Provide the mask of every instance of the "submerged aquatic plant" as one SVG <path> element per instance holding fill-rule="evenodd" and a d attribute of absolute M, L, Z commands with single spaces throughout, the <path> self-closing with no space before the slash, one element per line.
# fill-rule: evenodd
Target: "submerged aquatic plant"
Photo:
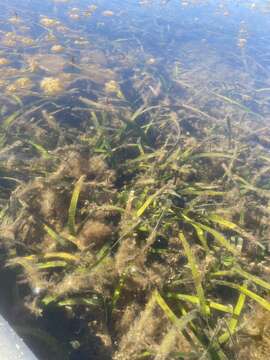
<path fill-rule="evenodd" d="M 263 358 L 269 346 L 268 328 L 266 322 L 270 310 L 269 291 L 269 161 L 269 127 L 263 115 L 266 103 L 260 97 L 265 89 L 256 92 L 257 111 L 250 103 L 249 93 L 254 93 L 248 82 L 235 84 L 233 68 L 228 79 L 210 73 L 211 65 L 204 56 L 204 67 L 199 64 L 205 45 L 194 54 L 183 39 L 181 45 L 188 67 L 178 59 L 160 69 L 161 60 L 146 45 L 156 32 L 134 30 L 134 43 L 131 48 L 126 39 L 107 39 L 102 29 L 117 17 L 119 34 L 125 33 L 126 24 L 120 14 L 101 9 L 102 20 L 93 39 L 85 34 L 83 27 L 63 24 L 58 19 L 43 15 L 40 19 L 42 33 L 29 53 L 25 51 L 19 59 L 21 68 L 13 68 L 13 54 L 1 54 L 0 70 L 7 92 L 2 96 L 5 103 L 1 108 L 0 145 L 0 240 L 5 264 L 16 273 L 17 312 L 28 316 L 33 323 L 50 325 L 54 336 L 68 351 L 67 359 L 83 354 L 87 358 L 124 360 L 133 359 L 206 359 Z M 1 44 L 14 47 L 17 43 L 31 46 L 31 39 L 8 31 L 3 36 Z M 73 20 L 83 19 L 97 9 L 93 5 L 84 9 L 67 6 L 66 15 Z M 160 24 L 157 31 L 167 39 L 171 24 Z M 63 336 L 54 331 L 55 318 L 59 319 Z M 111 51 L 109 60 L 104 48 L 108 44 Z M 258 328 L 252 333 L 248 327 L 251 322 Z M 44 332 L 40 332 L 45 344 L 49 339 Z M 259 312 L 253 316 L 253 308 Z"/>
<path fill-rule="evenodd" d="M 61 79 L 50 77 L 45 77 L 40 83 L 41 90 L 47 95 L 51 96 L 59 94 L 63 92 L 64 88 L 60 80 Z"/>

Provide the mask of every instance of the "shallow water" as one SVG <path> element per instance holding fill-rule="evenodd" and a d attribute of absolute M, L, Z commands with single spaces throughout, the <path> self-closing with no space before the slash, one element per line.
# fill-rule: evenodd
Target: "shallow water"
<path fill-rule="evenodd" d="M 110 333 L 110 316 L 105 312 L 96 318 L 82 301 L 87 310 L 73 310 L 74 305 L 59 286 L 59 268 L 67 269 L 69 260 L 58 254 L 51 258 L 60 263 L 48 263 L 42 258 L 48 248 L 51 253 L 67 248 L 60 242 L 59 249 L 48 240 L 49 235 L 56 241 L 57 236 L 48 230 L 46 236 L 40 226 L 45 224 L 62 234 L 67 228 L 73 237 L 67 249 L 73 254 L 73 245 L 84 257 L 89 245 L 83 230 L 89 214 L 97 208 L 115 206 L 116 215 L 107 216 L 101 230 L 96 223 L 101 219 L 97 216 L 92 220 L 100 233 L 91 237 L 95 243 L 91 249 L 99 261 L 106 249 L 106 239 L 110 238 L 112 257 L 123 236 L 124 226 L 118 212 L 129 209 L 134 191 L 137 216 L 141 217 L 152 202 L 164 212 L 147 217 L 145 227 L 140 228 L 135 236 L 141 247 L 149 226 L 155 229 L 156 224 L 150 222 L 163 218 L 165 209 L 154 198 L 145 203 L 142 199 L 152 193 L 151 184 L 163 188 L 164 184 L 154 182 L 152 177 L 136 180 L 136 176 L 151 165 L 144 163 L 145 157 L 155 151 L 159 154 L 157 164 L 162 169 L 162 161 L 170 161 L 177 145 L 183 160 L 191 147 L 198 158 L 223 156 L 224 161 L 220 163 L 223 173 L 218 173 L 217 164 L 198 161 L 204 171 L 202 175 L 192 169 L 193 164 L 184 166 L 179 175 L 161 174 L 161 178 L 171 186 L 183 175 L 182 181 L 192 184 L 173 200 L 160 197 L 160 201 L 182 210 L 201 190 L 203 183 L 209 183 L 208 191 L 218 192 L 226 179 L 226 186 L 221 190 L 229 193 L 228 182 L 239 191 L 239 208 L 248 194 L 248 203 L 265 211 L 261 229 L 255 215 L 243 221 L 243 213 L 229 216 L 229 220 L 240 222 L 248 232 L 259 236 L 263 250 L 260 260 L 265 261 L 268 245 L 265 215 L 269 209 L 269 165 L 255 162 L 260 158 L 269 163 L 270 135 L 268 122 L 270 115 L 270 1 L 264 1 L 156 0 L 100 1 L 93 3 L 83 0 L 0 0 L 0 201 L 3 256 L 3 267 L 11 258 L 35 256 L 22 261 L 37 261 L 37 267 L 53 270 L 41 278 L 24 264 L 17 262 L 25 269 L 28 285 L 19 270 L 0 277 L 7 294 L 1 294 L 2 314 L 18 325 L 41 359 L 51 358 L 51 347 L 55 358 L 81 359 L 98 358 L 129 359 L 116 354 L 121 337 L 112 335 L 109 341 L 104 334 Z M 74 183 L 78 184 L 84 175 L 89 185 L 77 212 L 77 224 L 73 224 L 70 200 Z M 199 211 L 200 220 L 213 205 L 233 207 L 233 199 L 209 200 L 204 194 L 194 212 Z M 104 308 L 115 301 L 113 288 L 117 287 L 114 281 L 105 291 L 88 286 L 78 292 L 99 297 L 104 294 Z M 162 230 L 159 239 L 147 246 L 164 249 L 169 242 Z M 23 329 L 26 321 L 45 331 L 35 338 L 31 327 Z M 65 355 L 56 355 L 55 337 L 67 350 Z M 142 295 L 136 295 L 136 304 L 145 304 L 146 284 Z M 234 177 L 231 173 L 239 151 L 240 161 Z M 97 350 L 90 351 L 93 343 L 104 350 L 101 356 Z M 87 330 L 92 333 L 94 341 L 87 343 Z M 95 324 L 105 322 L 109 329 L 100 328 Z M 131 161 L 126 168 L 122 166 L 128 157 Z M 56 298 L 51 299 L 55 287 L 58 292 Z M 158 359 L 150 352 L 145 358 Z M 143 163 L 133 170 L 137 159 Z M 9 287 L 5 281 L 5 277 L 11 278 Z M 160 289 L 170 285 L 157 283 Z M 177 168 L 172 166 L 169 171 L 177 173 Z M 95 260 L 83 258 L 84 264 Z M 79 234 L 82 244 L 74 238 Z M 19 286 L 14 279 L 15 275 L 19 278 Z M 60 305 L 56 310 L 51 303 Z M 203 155 L 196 154 L 201 148 Z M 251 155 L 246 160 L 245 152 Z M 236 239 L 229 234 L 230 241 Z M 174 187 L 170 196 L 177 191 Z"/>

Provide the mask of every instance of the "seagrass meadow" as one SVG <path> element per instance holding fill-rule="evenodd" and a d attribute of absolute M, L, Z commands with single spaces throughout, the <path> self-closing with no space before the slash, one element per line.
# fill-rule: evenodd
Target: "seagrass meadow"
<path fill-rule="evenodd" d="M 0 310 L 40 359 L 75 360 L 265 360 L 270 358 L 270 276 L 269 250 L 270 228 L 270 80 L 269 1 L 125 1 L 101 1 L 92 2 L 72 0 L 0 1 Z"/>

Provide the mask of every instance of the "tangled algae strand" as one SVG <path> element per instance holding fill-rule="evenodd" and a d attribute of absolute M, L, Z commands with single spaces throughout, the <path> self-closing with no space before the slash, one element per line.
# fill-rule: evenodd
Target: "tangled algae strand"
<path fill-rule="evenodd" d="M 40 85 L 41 90 L 43 91 L 45 95 L 52 96 L 60 94 L 64 91 L 64 87 L 62 83 L 59 78 L 51 77 L 46 77 L 41 80 Z"/>

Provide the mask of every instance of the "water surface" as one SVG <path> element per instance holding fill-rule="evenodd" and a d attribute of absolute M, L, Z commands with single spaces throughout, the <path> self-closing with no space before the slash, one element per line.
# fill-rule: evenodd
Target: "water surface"
<path fill-rule="evenodd" d="M 1 295 L 1 311 L 18 329 L 41 359 L 226 359 L 264 359 L 264 334 L 257 345 L 251 332 L 238 330 L 239 320 L 230 322 L 231 306 L 244 304 L 246 280 L 252 282 L 250 297 L 262 306 L 263 311 L 250 301 L 243 311 L 251 323 L 249 307 L 258 315 L 258 328 L 270 307 L 265 291 L 268 271 L 269 216 L 270 80 L 270 1 L 211 1 L 203 0 L 139 1 L 31 0 L 0 0 L 0 221 L 2 256 L 1 286 L 4 290 Z M 193 267 L 189 246 L 195 255 L 199 280 Z M 210 315 L 210 300 L 217 304 Z M 189 323 L 183 336 L 182 325 Z M 189 324 L 194 319 L 197 329 Z"/>

